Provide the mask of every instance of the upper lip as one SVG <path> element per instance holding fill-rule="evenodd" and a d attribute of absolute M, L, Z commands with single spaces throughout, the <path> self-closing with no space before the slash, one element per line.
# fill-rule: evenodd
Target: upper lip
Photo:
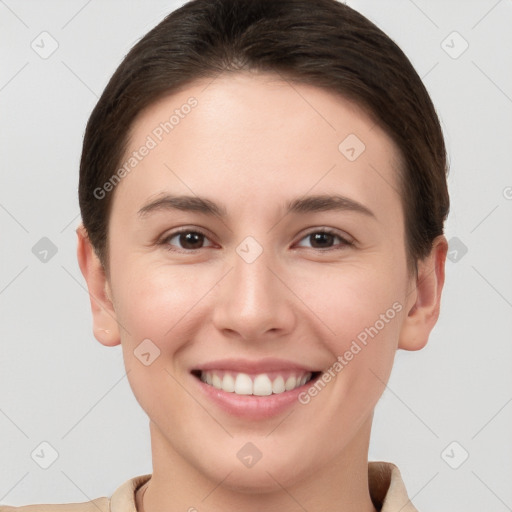
<path fill-rule="evenodd" d="M 208 362 L 193 368 L 192 371 L 198 371 L 221 370 L 244 373 L 258 374 L 275 371 L 291 371 L 295 370 L 303 372 L 314 372 L 319 370 L 309 365 L 305 365 L 295 362 L 282 359 L 270 358 L 264 358 L 259 360 L 237 359 L 225 359 Z"/>

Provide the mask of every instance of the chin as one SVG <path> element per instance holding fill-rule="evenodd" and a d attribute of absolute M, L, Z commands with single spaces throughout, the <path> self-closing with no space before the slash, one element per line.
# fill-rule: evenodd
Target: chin
<path fill-rule="evenodd" d="M 293 449 L 294 454 L 286 454 L 274 449 L 270 455 L 261 454 L 261 458 L 251 464 L 247 460 L 246 465 L 242 462 L 246 453 L 250 453 L 252 448 L 248 448 L 244 451 L 240 450 L 235 457 L 225 455 L 221 460 L 217 459 L 207 470 L 207 477 L 216 482 L 222 482 L 223 488 L 242 493 L 271 493 L 277 491 L 282 491 L 282 486 L 287 487 L 292 486 L 298 481 L 305 477 L 310 471 L 305 460 L 297 449 Z M 268 451 L 268 447 L 262 451 Z"/>
<path fill-rule="evenodd" d="M 270 493 L 283 490 L 281 486 L 287 487 L 291 486 L 296 477 L 291 476 L 291 468 L 285 469 L 282 466 L 278 468 L 266 469 L 262 467 L 258 469 L 254 467 L 250 469 L 242 468 L 236 468 L 225 480 L 222 484 L 223 488 L 240 493 L 247 494 L 261 494 Z"/>

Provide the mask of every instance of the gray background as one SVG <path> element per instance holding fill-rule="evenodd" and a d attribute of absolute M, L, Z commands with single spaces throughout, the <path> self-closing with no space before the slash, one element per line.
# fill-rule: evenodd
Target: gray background
<path fill-rule="evenodd" d="M 78 166 L 85 123 L 108 79 L 131 46 L 182 1 L 40 1 L 0 0 L 0 112 L 1 170 L 0 193 L 1 260 L 0 273 L 0 503 L 16 505 L 83 501 L 110 494 L 129 477 L 151 472 L 148 420 L 132 395 L 125 375 L 120 347 L 106 348 L 93 339 L 88 297 L 75 257 L 75 229 L 79 221 L 77 194 Z M 408 55 L 431 94 L 442 121 L 451 161 L 449 181 L 452 207 L 446 230 L 450 251 L 441 317 L 426 348 L 419 352 L 398 352 L 391 380 L 376 410 L 370 458 L 393 461 L 400 467 L 410 496 L 421 511 L 512 511 L 512 343 L 512 29 L 512 2 L 508 0 L 449 1 L 405 0 L 353 0 L 346 3 L 361 11 L 391 36 Z"/>

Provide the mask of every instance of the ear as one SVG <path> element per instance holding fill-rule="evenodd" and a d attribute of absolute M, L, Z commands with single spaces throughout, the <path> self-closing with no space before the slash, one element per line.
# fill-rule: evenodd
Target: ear
<path fill-rule="evenodd" d="M 418 262 L 418 274 L 411 292 L 409 292 L 410 299 L 407 303 L 407 316 L 404 320 L 399 338 L 398 348 L 409 350 L 420 350 L 426 345 L 430 334 L 439 317 L 441 294 L 445 278 L 445 264 L 448 247 L 447 239 L 441 234 L 433 242 L 431 253 L 425 258 Z"/>
<path fill-rule="evenodd" d="M 110 286 L 105 273 L 104 269 L 91 244 L 86 231 L 82 224 L 76 230 L 78 239 L 77 250 L 77 256 L 80 269 L 87 283 L 89 294 L 93 320 L 93 332 L 96 339 L 105 346 L 114 346 L 120 344 L 120 340 L 119 329 L 114 308 Z"/>

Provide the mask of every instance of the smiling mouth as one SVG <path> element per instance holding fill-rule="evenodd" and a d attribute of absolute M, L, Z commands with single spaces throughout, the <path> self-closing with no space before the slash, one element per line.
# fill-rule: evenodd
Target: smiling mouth
<path fill-rule="evenodd" d="M 239 395 L 267 396 L 280 394 L 294 390 L 310 382 L 318 377 L 322 373 L 319 371 L 311 372 L 303 371 L 281 372 L 277 371 L 265 373 L 251 374 L 241 372 L 218 370 L 194 370 L 190 373 L 207 385 L 222 391 Z"/>

